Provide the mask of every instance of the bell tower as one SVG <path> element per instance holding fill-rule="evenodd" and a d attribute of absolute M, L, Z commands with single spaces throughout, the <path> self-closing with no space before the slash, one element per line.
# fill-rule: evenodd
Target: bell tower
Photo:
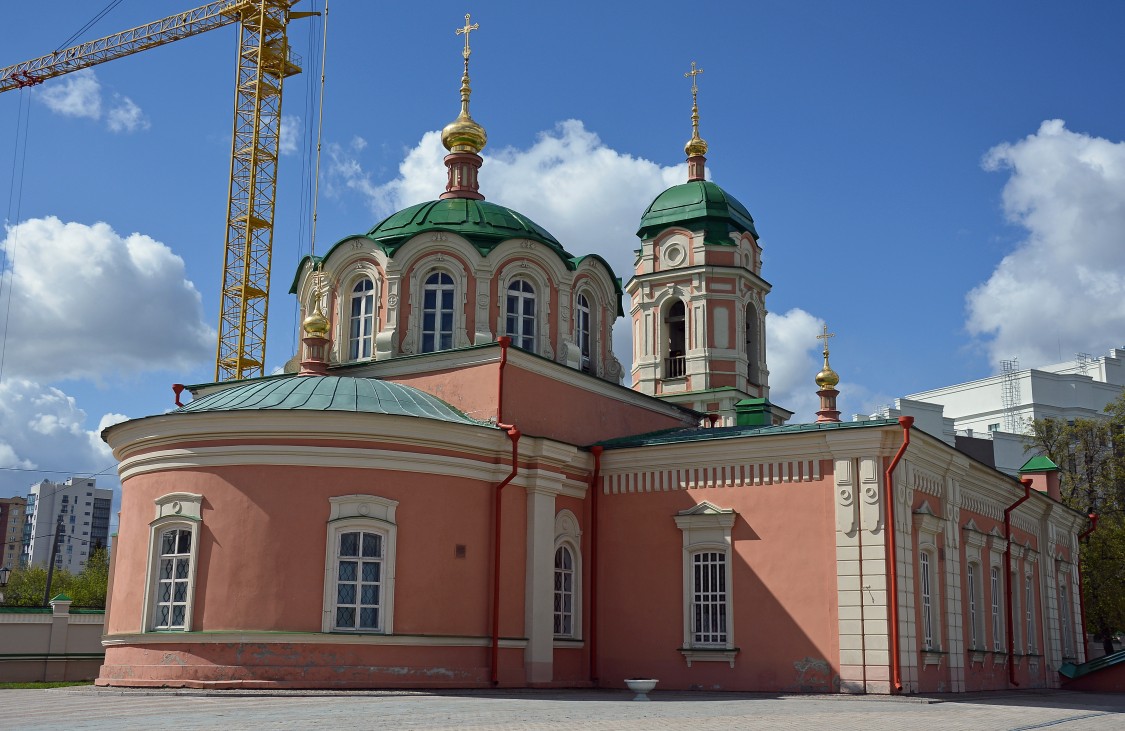
<path fill-rule="evenodd" d="M 718 185 L 706 179 L 705 166 L 708 144 L 700 137 L 697 76 L 704 71 L 694 63 L 685 76 L 692 79 L 692 136 L 685 146 L 689 180 L 662 192 L 644 212 L 637 234 L 641 241 L 633 276 L 625 288 L 630 296 L 633 333 L 632 388 L 719 417 L 718 424 L 735 424 L 735 415 L 754 411 L 754 423 L 765 425 L 784 423 L 792 413 L 770 404 L 765 341 L 765 297 L 771 287 L 761 276 L 761 250 L 753 219 L 745 206 Z"/>

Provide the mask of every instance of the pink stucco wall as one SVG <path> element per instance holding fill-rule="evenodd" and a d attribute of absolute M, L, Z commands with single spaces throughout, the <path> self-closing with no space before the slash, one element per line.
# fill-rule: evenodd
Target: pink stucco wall
<path fill-rule="evenodd" d="M 833 492 L 830 478 L 818 482 L 735 488 L 600 495 L 601 554 L 605 557 L 599 583 L 599 673 L 603 684 L 618 685 L 627 677 L 659 677 L 663 689 L 834 691 L 838 670 L 839 649 L 836 593 Z M 702 500 L 737 511 L 738 517 L 732 530 L 734 643 L 740 650 L 733 668 L 722 662 L 696 662 L 689 668 L 678 649 L 684 644 L 683 619 L 682 533 L 672 517 Z"/>

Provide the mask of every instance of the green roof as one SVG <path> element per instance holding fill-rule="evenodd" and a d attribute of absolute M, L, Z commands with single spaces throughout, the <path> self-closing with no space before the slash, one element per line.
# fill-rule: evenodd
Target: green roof
<path fill-rule="evenodd" d="M 738 426 L 709 428 L 703 427 L 675 428 L 634 436 L 629 436 L 595 443 L 608 449 L 640 447 L 675 443 L 807 432 L 899 425 L 897 419 L 875 419 L 855 422 L 839 422 L 799 424 L 759 427 Z"/>
<path fill-rule="evenodd" d="M 1064 663 L 1058 670 L 1059 674 L 1071 680 L 1118 665 L 1125 662 L 1125 650 L 1118 651 L 1079 665 L 1068 662 Z"/>
<path fill-rule="evenodd" d="M 693 230 L 704 230 L 706 244 L 731 245 L 730 233 L 749 233 L 758 238 L 752 217 L 744 206 L 715 183 L 708 181 L 690 181 L 665 190 L 650 205 L 643 215 L 636 235 L 643 239 L 652 237 L 665 228 L 678 225 Z"/>
<path fill-rule="evenodd" d="M 484 254 L 503 241 L 515 238 L 531 239 L 548 245 L 567 259 L 571 258 L 556 239 L 542 227 L 516 211 L 487 201 L 462 198 L 450 198 L 417 204 L 392 214 L 369 231 L 367 237 L 381 244 L 390 254 L 405 241 L 421 233 L 432 231 L 453 232 L 465 237 Z"/>
<path fill-rule="evenodd" d="M 172 413 L 272 410 L 334 411 L 419 417 L 464 424 L 489 426 L 488 423 L 472 419 L 440 399 L 410 386 L 368 378 L 333 376 L 295 376 L 253 381 L 221 390 L 190 402 Z"/>
<path fill-rule="evenodd" d="M 1045 456 L 1036 456 L 1027 461 L 1018 471 L 1020 474 L 1027 473 L 1056 471 L 1060 468 L 1052 460 Z"/>

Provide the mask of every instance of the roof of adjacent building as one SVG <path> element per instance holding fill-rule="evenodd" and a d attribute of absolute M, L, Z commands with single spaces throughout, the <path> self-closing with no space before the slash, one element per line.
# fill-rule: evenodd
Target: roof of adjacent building
<path fill-rule="evenodd" d="M 407 416 L 434 419 L 447 422 L 491 426 L 486 422 L 472 419 L 437 397 L 410 386 L 369 378 L 338 376 L 294 376 L 259 380 L 224 389 L 192 401 L 172 413 L 187 413 L 266 410 L 332 411 Z"/>
<path fill-rule="evenodd" d="M 705 427 L 675 428 L 633 436 L 629 436 L 600 442 L 596 444 L 607 449 L 614 449 L 640 447 L 687 442 L 737 438 L 755 436 L 778 435 L 805 432 L 890 426 L 899 424 L 896 419 L 871 419 L 857 422 L 812 423 L 759 427 L 755 426 Z"/>
<path fill-rule="evenodd" d="M 646 210 L 641 219 L 637 234 L 640 238 L 649 238 L 665 228 L 678 225 L 694 230 L 704 229 L 706 244 L 733 245 L 730 233 L 749 233 L 758 239 L 753 219 L 745 206 L 718 185 L 710 181 L 691 181 L 672 187 L 661 193 Z"/>
<path fill-rule="evenodd" d="M 1030 459 L 1018 470 L 1021 474 L 1025 473 L 1042 472 L 1057 471 L 1059 468 L 1057 464 L 1047 457 L 1040 455 Z"/>

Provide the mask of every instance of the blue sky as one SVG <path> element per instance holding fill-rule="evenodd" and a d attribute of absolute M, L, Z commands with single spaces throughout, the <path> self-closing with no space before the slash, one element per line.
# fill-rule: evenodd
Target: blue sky
<path fill-rule="evenodd" d="M 574 253 L 601 252 L 627 280 L 639 214 L 660 189 L 683 179 L 683 144 L 690 135 L 689 63 L 698 61 L 702 136 L 709 142 L 708 173 L 754 214 L 764 251 L 764 277 L 773 284 L 767 344 L 774 401 L 810 416 L 820 321 L 828 321 L 844 413 L 869 412 L 901 395 L 994 373 L 1001 357 L 1036 365 L 1123 345 L 1125 140 L 1121 69 L 1125 67 L 1125 6 L 1117 2 L 766 2 L 624 3 L 380 3 L 336 0 L 330 17 L 318 252 L 346 235 L 365 231 L 396 208 L 438 195 L 444 178 L 435 132 L 457 115 L 461 41 L 452 32 L 473 12 L 473 115 L 489 131 L 481 188 L 489 199 L 522 211 L 552 232 Z M 172 405 L 171 382 L 208 382 L 212 377 L 229 161 L 236 31 L 230 26 L 0 98 L 0 203 L 6 216 L 0 320 L 5 355 L 0 380 L 0 495 L 23 494 L 31 482 L 72 472 L 114 471 L 95 434 L 104 422 L 162 412 Z M 292 24 L 293 47 L 307 59 L 306 73 L 286 81 L 284 109 L 291 145 L 280 161 L 268 359 L 277 368 L 295 351 L 294 305 L 287 291 L 298 258 L 309 250 L 311 162 L 320 20 Z M 0 67 L 52 51 L 106 3 L 44 0 L 8 7 L 0 33 Z M 188 8 L 188 3 L 124 1 L 82 38 L 94 38 Z M 322 9 L 323 1 L 304 0 L 297 9 Z"/>

